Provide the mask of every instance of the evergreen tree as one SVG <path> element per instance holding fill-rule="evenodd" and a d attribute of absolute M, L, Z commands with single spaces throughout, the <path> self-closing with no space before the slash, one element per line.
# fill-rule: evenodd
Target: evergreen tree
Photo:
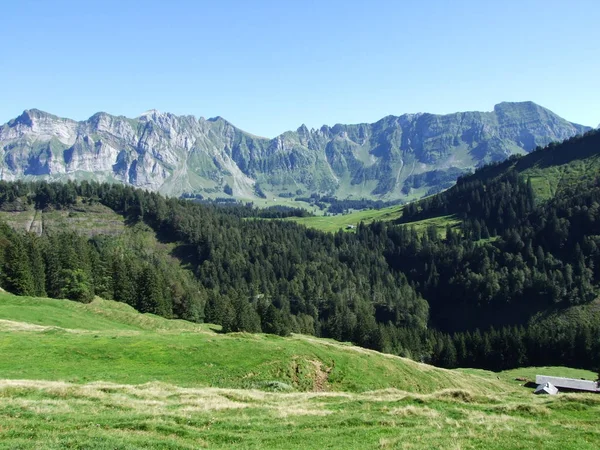
<path fill-rule="evenodd" d="M 6 250 L 4 265 L 4 274 L 5 284 L 8 290 L 18 295 L 36 295 L 36 288 L 31 270 L 28 252 L 24 246 L 21 237 L 13 235 L 11 241 Z"/>
<path fill-rule="evenodd" d="M 163 281 L 153 266 L 147 265 L 142 271 L 139 277 L 137 291 L 138 293 L 137 308 L 140 312 L 150 313 L 170 317 L 172 314 L 165 298 Z"/>
<path fill-rule="evenodd" d="M 33 280 L 33 295 L 40 297 L 46 297 L 46 282 L 45 267 L 43 255 L 43 241 L 33 234 L 27 234 L 26 239 L 27 245 L 29 252 L 30 268 Z"/>
<path fill-rule="evenodd" d="M 88 303 L 92 301 L 94 297 L 93 287 L 87 273 L 81 269 L 63 269 L 61 275 L 62 280 L 61 297 L 68 299 L 75 300 L 84 303 Z"/>

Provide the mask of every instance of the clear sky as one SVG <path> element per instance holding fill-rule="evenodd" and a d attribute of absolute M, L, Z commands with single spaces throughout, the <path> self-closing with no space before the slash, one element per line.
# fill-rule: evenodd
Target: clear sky
<path fill-rule="evenodd" d="M 310 127 L 339 123 L 373 122 L 386 115 L 413 112 L 446 113 L 469 110 L 489 111 L 498 102 L 533 100 L 569 120 L 591 126 L 600 124 L 600 0 L 411 1 L 295 0 L 99 1 L 18 0 L 2 2 L 0 32 L 3 49 L 0 58 L 0 124 L 32 107 L 82 121 L 98 111 L 134 117 L 149 109 L 208 117 L 220 115 L 246 131 L 269 137 L 304 124 Z"/>

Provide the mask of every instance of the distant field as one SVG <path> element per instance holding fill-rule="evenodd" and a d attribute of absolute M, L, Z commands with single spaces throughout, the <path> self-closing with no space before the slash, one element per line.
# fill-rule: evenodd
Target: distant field
<path fill-rule="evenodd" d="M 0 292 L 0 449 L 55 449 L 70 448 L 93 449 L 300 448 L 312 449 L 471 448 L 501 449 L 510 448 L 596 449 L 600 444 L 600 396 L 589 394 L 564 394 L 554 397 L 535 396 L 515 377 L 534 377 L 536 373 L 593 378 L 595 373 L 566 368 L 523 368 L 498 374 L 474 369 L 446 370 L 324 339 L 298 335 L 288 338 L 266 335 L 220 334 L 217 326 L 170 320 L 136 312 L 125 304 L 98 299 L 87 305 L 61 300 L 18 297 Z"/>
<path fill-rule="evenodd" d="M 372 209 L 356 211 L 345 215 L 320 216 L 297 218 L 291 218 L 287 219 L 309 227 L 329 232 L 335 232 L 340 229 L 344 229 L 350 225 L 356 226 L 361 222 L 368 223 L 379 220 L 393 220 L 400 217 L 402 206 L 398 205 L 378 210 Z"/>
<path fill-rule="evenodd" d="M 74 206 L 64 210 L 35 210 L 32 204 L 27 211 L 0 211 L 0 219 L 8 224 L 13 228 L 38 233 L 66 230 L 76 231 L 88 235 L 108 234 L 113 235 L 121 234 L 125 229 L 124 218 L 109 208 L 98 203 L 91 205 L 79 202 Z"/>
<path fill-rule="evenodd" d="M 524 171 L 522 175 L 531 181 L 531 185 L 537 199 L 541 201 L 549 199 L 553 197 L 562 189 L 578 183 L 586 179 L 596 177 L 600 170 L 600 156 L 593 156 L 582 160 L 578 159 L 570 161 L 566 164 L 545 166 L 535 166 Z"/>
<path fill-rule="evenodd" d="M 527 379 L 528 381 L 535 382 L 536 375 L 550 375 L 560 377 L 594 380 L 597 378 L 597 373 L 588 370 L 563 367 L 547 366 L 549 367 L 525 367 L 508 370 L 498 373 L 491 374 L 491 372 L 477 369 L 456 369 L 457 371 L 468 374 L 473 374 L 483 376 L 494 376 L 498 379 L 509 383 L 515 386 L 522 386 L 524 382 L 520 379 Z"/>
<path fill-rule="evenodd" d="M 376 221 L 390 221 L 400 218 L 403 206 L 394 206 L 377 210 L 372 209 L 353 212 L 345 215 L 304 217 L 302 218 L 290 218 L 285 220 L 294 221 L 305 226 L 321 230 L 327 232 L 336 232 L 341 229 L 351 231 L 350 226 L 356 226 L 362 222 L 366 224 Z M 456 227 L 460 224 L 460 220 L 450 215 L 408 223 L 406 226 L 414 226 L 420 232 L 424 231 L 431 225 L 435 226 L 440 234 L 444 234 L 447 226 Z"/>

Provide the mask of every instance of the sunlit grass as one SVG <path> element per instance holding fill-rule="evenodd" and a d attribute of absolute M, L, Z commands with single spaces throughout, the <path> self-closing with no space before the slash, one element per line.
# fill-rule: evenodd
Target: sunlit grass
<path fill-rule="evenodd" d="M 402 206 L 391 206 L 393 207 L 383 208 L 378 210 L 372 209 L 362 210 L 349 213 L 344 215 L 342 214 L 326 216 L 320 216 L 297 218 L 291 218 L 287 219 L 309 227 L 328 232 L 335 232 L 341 229 L 346 229 L 350 226 L 357 226 L 360 222 L 369 223 L 379 220 L 394 220 L 399 218 L 401 214 Z"/>
<path fill-rule="evenodd" d="M 473 396 L 463 391 L 443 391 L 427 395 L 410 394 L 402 391 L 378 391 L 366 393 L 269 393 L 253 390 L 217 389 L 187 389 L 160 383 L 135 386 L 106 383 L 93 383 L 82 385 L 42 381 L 0 381 L 0 448 L 36 448 L 47 449 L 70 448 L 300 448 L 312 449 L 333 448 L 355 449 L 402 448 L 564 448 L 593 449 L 600 443 L 600 431 L 597 426 L 600 398 L 590 395 L 574 395 L 567 397 L 538 397 L 528 394 Z"/>
<path fill-rule="evenodd" d="M 268 335 L 220 334 L 215 326 L 168 320 L 156 316 L 140 314 L 125 304 L 97 299 L 88 305 L 62 300 L 19 297 L 0 292 L 0 449 L 36 448 L 41 449 L 83 448 L 118 449 L 156 448 L 175 449 L 210 448 L 359 448 L 597 448 L 600 442 L 597 420 L 600 410 L 600 396 L 582 394 L 539 397 L 513 379 L 517 377 L 534 377 L 539 370 L 552 375 L 591 377 L 594 373 L 566 368 L 525 368 L 498 374 L 481 370 L 446 370 L 339 342 L 300 335 L 284 338 Z"/>

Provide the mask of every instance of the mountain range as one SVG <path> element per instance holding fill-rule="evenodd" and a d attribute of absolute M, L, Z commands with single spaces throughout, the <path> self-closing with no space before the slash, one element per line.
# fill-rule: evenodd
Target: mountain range
<path fill-rule="evenodd" d="M 586 132 L 592 128 L 572 123 L 533 102 L 503 103 L 495 105 L 492 112 L 464 112 L 442 115 L 424 113 L 387 116 L 372 124 L 336 125 L 309 130 L 305 125 L 271 139 L 255 136 L 236 127 L 221 117 L 208 119 L 174 115 L 151 110 L 134 119 L 100 112 L 82 122 L 63 118 L 35 109 L 28 110 L 0 127 L 0 180 L 28 179 L 116 181 L 171 195 L 199 194 L 205 197 L 232 196 L 247 199 L 269 195 L 287 197 L 317 193 L 347 198 L 413 199 L 439 191 L 452 185 L 460 174 L 489 162 L 503 160 L 511 155 L 527 153 L 540 146 Z"/>

